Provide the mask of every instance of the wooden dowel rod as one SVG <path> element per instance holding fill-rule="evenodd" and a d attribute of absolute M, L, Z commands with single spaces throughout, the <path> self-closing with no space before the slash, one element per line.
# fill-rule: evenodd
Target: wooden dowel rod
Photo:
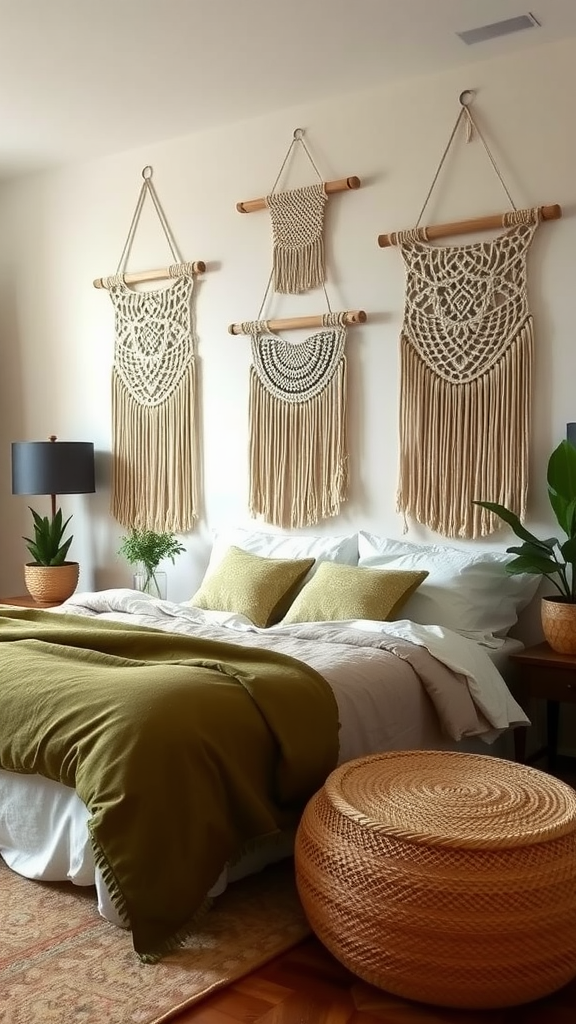
<path fill-rule="evenodd" d="M 125 284 L 130 284 L 139 282 L 163 279 L 167 279 L 172 276 L 169 268 L 160 268 L 152 270 L 130 273 L 122 275 L 123 280 Z M 206 264 L 202 261 L 197 261 L 186 264 L 189 272 L 196 274 L 204 273 L 206 269 Z M 109 278 L 101 278 L 94 279 L 93 284 L 95 288 L 108 288 Z"/>
<path fill-rule="evenodd" d="M 300 328 L 305 328 L 324 327 L 324 321 L 323 314 L 306 316 L 268 320 L 266 321 L 269 331 L 279 331 Z M 346 325 L 360 324 L 367 322 L 367 316 L 365 311 L 361 310 L 349 310 L 344 313 L 344 321 Z M 228 332 L 234 335 L 243 334 L 242 323 L 234 323 L 229 325 Z"/>
<path fill-rule="evenodd" d="M 361 184 L 360 178 L 356 176 L 355 176 L 324 182 L 324 187 L 327 194 L 348 190 L 354 190 L 360 188 Z M 242 213 L 248 213 L 266 208 L 266 202 L 264 197 L 236 203 L 236 209 Z"/>
<path fill-rule="evenodd" d="M 427 239 L 431 240 L 452 235 L 471 233 L 477 231 L 501 228 L 505 226 L 504 222 L 505 214 L 495 214 L 468 220 L 429 226 L 425 228 Z M 553 220 L 561 218 L 562 210 L 560 204 L 554 204 L 540 207 L 540 213 L 542 220 Z M 378 235 L 378 245 L 383 248 L 397 244 L 397 231 L 386 234 Z"/>

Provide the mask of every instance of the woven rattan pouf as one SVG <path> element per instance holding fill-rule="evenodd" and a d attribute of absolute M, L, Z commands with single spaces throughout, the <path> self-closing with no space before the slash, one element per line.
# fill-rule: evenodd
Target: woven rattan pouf
<path fill-rule="evenodd" d="M 363 980 L 399 996 L 436 1005 L 469 1009 L 514 1006 L 548 995 L 576 976 L 576 794 L 570 787 L 539 770 L 487 755 L 429 751 L 401 751 L 366 757 L 340 765 L 307 805 L 297 832 L 295 854 L 296 876 L 300 898 L 312 929 L 333 955 Z"/>

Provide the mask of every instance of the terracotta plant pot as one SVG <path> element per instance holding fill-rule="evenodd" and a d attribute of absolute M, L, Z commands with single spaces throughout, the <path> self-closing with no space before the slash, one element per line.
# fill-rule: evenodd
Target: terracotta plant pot
<path fill-rule="evenodd" d="M 576 603 L 570 602 L 565 597 L 542 597 L 541 602 L 541 617 L 543 632 L 546 640 L 552 649 L 560 653 L 576 654 Z"/>
<path fill-rule="evenodd" d="M 74 593 L 78 582 L 79 574 L 79 562 L 65 562 L 60 566 L 45 566 L 34 563 L 25 563 L 24 570 L 26 587 L 29 593 L 39 604 L 63 602 Z"/>

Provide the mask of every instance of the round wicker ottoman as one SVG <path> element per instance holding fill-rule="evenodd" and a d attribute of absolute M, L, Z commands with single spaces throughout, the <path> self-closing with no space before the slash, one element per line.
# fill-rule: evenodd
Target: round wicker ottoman
<path fill-rule="evenodd" d="M 295 858 L 298 891 L 311 928 L 335 957 L 365 981 L 402 997 L 441 1006 L 469 1009 L 506 1007 L 532 1001 L 559 989 L 576 975 L 576 794 L 569 786 L 538 770 L 491 756 L 432 751 L 401 751 L 366 757 L 346 763 L 333 771 L 320 791 L 308 803 L 297 832 Z"/>

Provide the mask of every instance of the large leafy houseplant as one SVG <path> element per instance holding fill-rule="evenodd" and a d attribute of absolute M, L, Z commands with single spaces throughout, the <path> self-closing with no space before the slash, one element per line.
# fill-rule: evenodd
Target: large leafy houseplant
<path fill-rule="evenodd" d="M 541 603 L 543 632 L 551 647 L 562 653 L 576 653 L 576 447 L 564 439 L 550 455 L 547 470 L 548 497 L 557 522 L 566 539 L 554 537 L 540 539 L 524 527 L 518 516 L 504 506 L 495 502 L 479 500 L 475 503 L 494 513 L 507 523 L 522 543 L 508 547 L 506 551 L 517 556 L 507 563 L 506 569 L 509 574 L 528 573 L 545 577 L 556 589 L 557 593 L 544 596 Z"/>
<path fill-rule="evenodd" d="M 144 578 L 142 589 L 156 596 L 160 596 L 160 589 L 157 574 L 158 567 L 161 561 L 169 558 L 174 565 L 176 555 L 185 552 L 185 546 L 178 541 L 174 534 L 169 532 L 158 532 L 136 528 L 132 528 L 129 534 L 121 538 L 121 543 L 118 553 L 127 559 L 129 563 L 138 566 L 142 566 Z"/>
<path fill-rule="evenodd" d="M 506 565 L 507 572 L 512 574 L 529 573 L 544 576 L 557 588 L 561 600 L 576 605 L 576 447 L 564 439 L 552 453 L 548 461 L 547 476 L 548 497 L 558 524 L 566 537 L 565 541 L 554 537 L 540 539 L 525 528 L 516 514 L 502 505 L 491 501 L 474 501 L 479 505 L 494 513 L 507 523 L 523 544 L 505 549 L 517 556 Z"/>

